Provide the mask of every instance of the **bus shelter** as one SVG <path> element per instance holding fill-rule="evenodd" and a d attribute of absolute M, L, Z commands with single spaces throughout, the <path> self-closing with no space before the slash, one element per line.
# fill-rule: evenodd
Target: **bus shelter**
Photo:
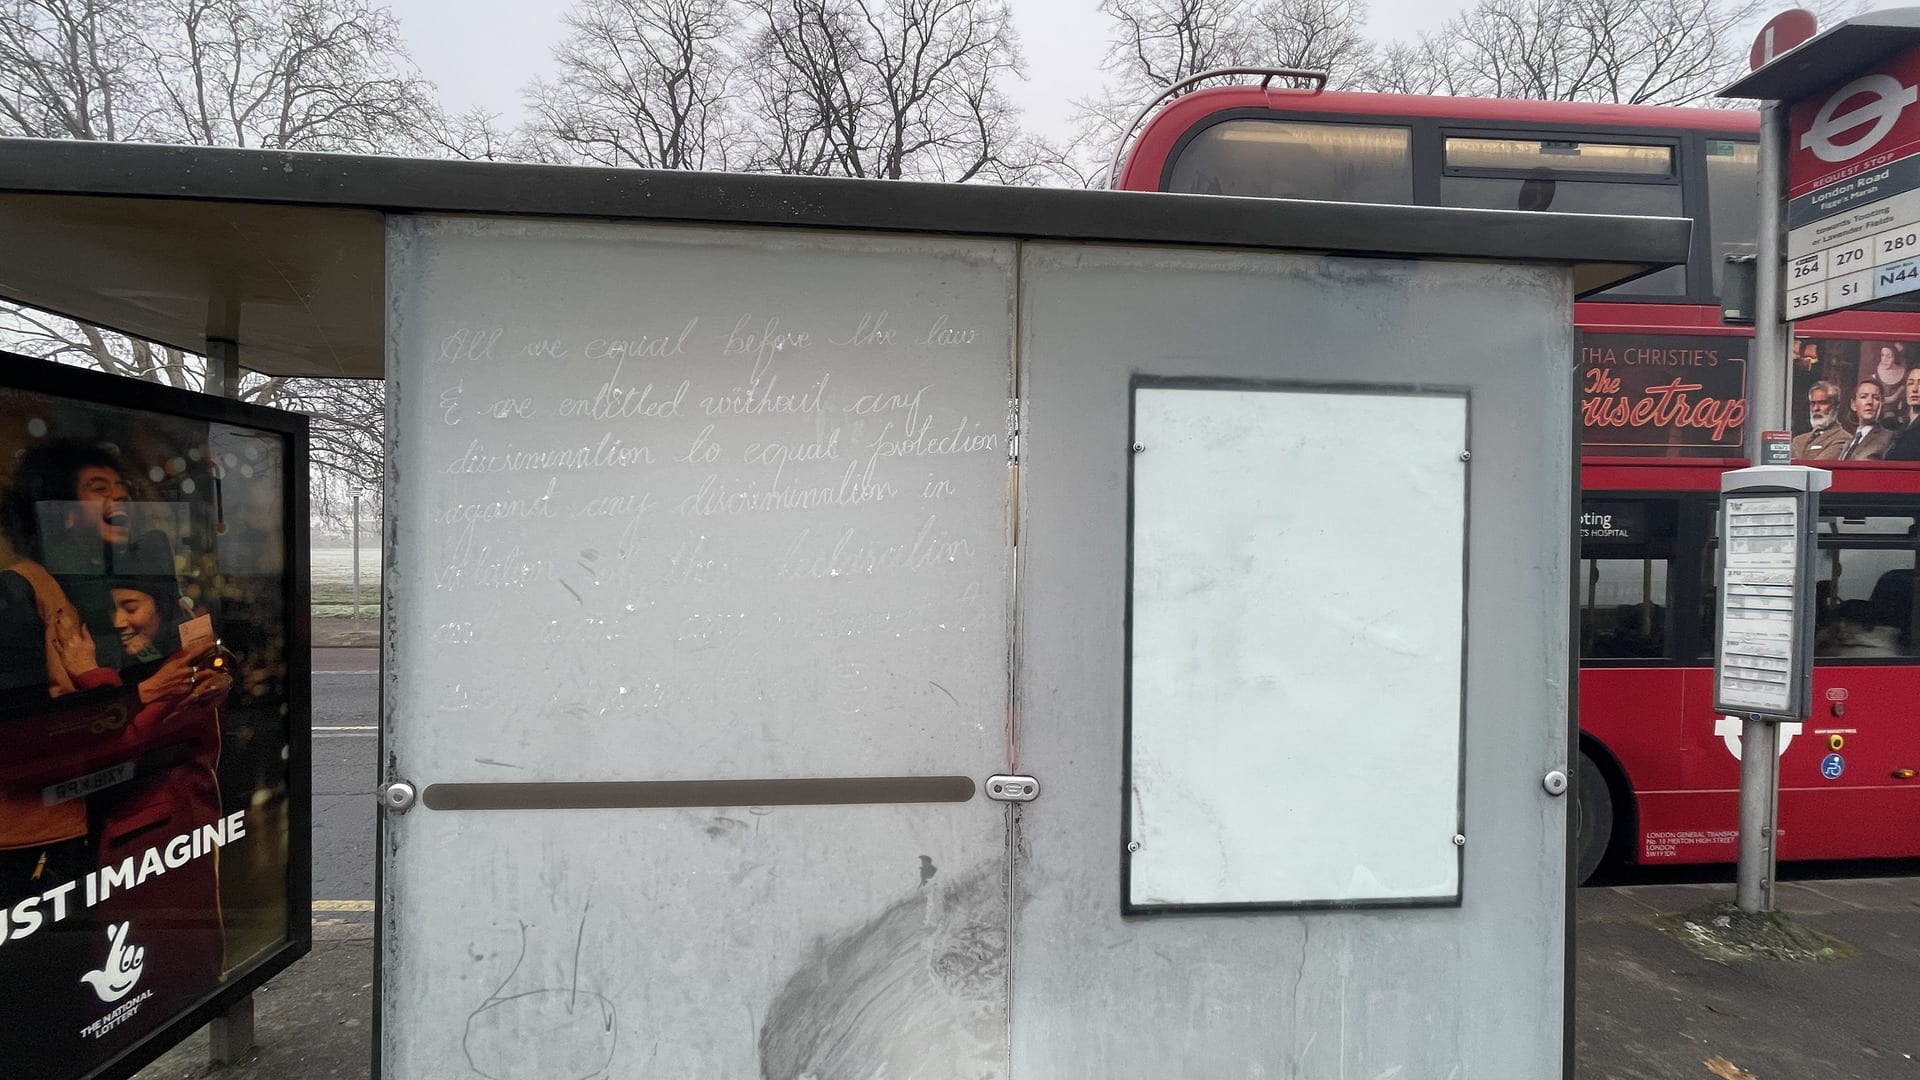
<path fill-rule="evenodd" d="M 387 380 L 378 1070 L 382 1077 L 802 1077 L 1561 1076 L 1569 1050 L 1567 782 L 1575 669 L 1568 645 L 1574 481 L 1572 298 L 1687 259 L 1685 220 L 503 165 L 78 143 L 10 143 L 0 158 L 0 295 L 273 374 Z"/>

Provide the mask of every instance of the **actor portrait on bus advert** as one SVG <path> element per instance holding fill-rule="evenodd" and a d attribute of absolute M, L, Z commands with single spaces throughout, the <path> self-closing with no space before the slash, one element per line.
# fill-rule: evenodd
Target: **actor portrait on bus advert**
<path fill-rule="evenodd" d="M 1920 461 L 1920 366 L 1909 370 L 1906 380 L 1903 398 L 1906 405 L 1906 416 L 1910 418 L 1895 430 L 1893 440 L 1885 455 L 1887 460 L 1898 461 Z"/>
<path fill-rule="evenodd" d="M 13 388 L 0 388 L 0 807 L 0 1055 L 12 1075 L 56 1078 L 84 1075 L 217 992 L 228 978 L 287 940 L 289 699 L 286 583 L 287 440 L 276 433 Z"/>
<path fill-rule="evenodd" d="M 1847 426 L 1850 430 L 1848 443 L 1840 455 L 1840 461 L 1882 460 L 1893 441 L 1894 433 L 1880 423 L 1884 404 L 1884 390 L 1876 378 L 1865 378 L 1857 383 L 1851 401 L 1851 420 Z"/>
<path fill-rule="evenodd" d="M 1794 437 L 1791 442 L 1791 454 L 1794 459 L 1830 460 L 1839 458 L 1846 448 L 1850 435 L 1845 425 L 1840 420 L 1840 390 L 1836 384 L 1822 380 L 1815 383 L 1807 392 L 1806 400 L 1810 429 Z"/>
<path fill-rule="evenodd" d="M 1794 385 L 1793 458 L 1808 460 L 1878 460 L 1891 457 L 1898 435 L 1919 412 L 1909 405 L 1908 382 L 1913 372 L 1904 343 L 1856 339 L 1796 339 L 1792 374 Z"/>

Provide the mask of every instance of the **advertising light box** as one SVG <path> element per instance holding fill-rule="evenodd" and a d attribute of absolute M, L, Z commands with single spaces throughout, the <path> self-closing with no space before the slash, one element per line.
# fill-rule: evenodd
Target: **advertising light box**
<path fill-rule="evenodd" d="M 306 951 L 310 941 L 309 656 L 307 649 L 306 418 L 0 353 L 0 728 L 0 1055 L 5 1074 L 42 1080 L 112 1080 L 130 1075 Z"/>

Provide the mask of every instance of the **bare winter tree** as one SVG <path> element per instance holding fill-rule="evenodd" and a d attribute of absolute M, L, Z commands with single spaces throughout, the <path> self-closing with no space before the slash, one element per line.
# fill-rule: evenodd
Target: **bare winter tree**
<path fill-rule="evenodd" d="M 1365 0 L 1268 0 L 1251 10 L 1241 31 L 1243 60 L 1256 65 L 1325 72 L 1331 89 L 1353 88 L 1366 82 L 1375 62 L 1375 47 L 1365 33 L 1368 11 Z"/>
<path fill-rule="evenodd" d="M 1245 44 L 1243 29 L 1251 6 L 1244 0 L 1103 0 L 1100 10 L 1116 22 L 1106 57 L 1109 71 L 1118 78 L 1121 89 L 1142 97 L 1207 69 L 1253 63 L 1241 53 Z"/>
<path fill-rule="evenodd" d="M 502 127 L 499 115 L 476 108 L 462 113 L 438 116 L 424 134 L 424 151 L 442 156 L 472 161 L 543 161 L 549 156 L 523 130 Z"/>
<path fill-rule="evenodd" d="M 384 384 L 376 380 L 276 380 L 278 386 L 255 397 L 263 404 L 307 413 L 310 417 L 311 504 L 316 515 L 345 523 L 354 493 L 362 495 L 362 509 L 378 519 L 384 456 L 383 436 Z"/>
<path fill-rule="evenodd" d="M 1077 137 L 1062 150 L 1067 181 L 1103 183 L 1114 146 L 1127 135 L 1125 127 L 1143 105 L 1172 85 L 1211 69 L 1226 67 L 1274 67 L 1326 72 L 1334 89 L 1360 85 L 1370 80 L 1375 50 L 1364 31 L 1368 11 L 1364 0 L 1104 0 L 1100 10 L 1114 20 L 1106 61 L 1113 80 L 1096 96 L 1078 101 Z"/>
<path fill-rule="evenodd" d="M 1005 0 L 748 0 L 759 21 L 750 52 L 755 72 L 750 111 L 758 148 L 751 166 L 780 172 L 877 178 L 965 181 L 980 177 L 1016 182 L 1033 168 L 1002 81 L 1021 74 L 1021 57 Z"/>
<path fill-rule="evenodd" d="M 382 152 L 413 148 L 448 125 L 438 116 L 429 85 L 414 73 L 391 15 L 360 0 L 0 0 L 0 135 L 99 140 L 138 140 L 310 150 Z M 0 340 L 22 352 L 175 386 L 203 387 L 206 362 L 181 351 L 29 310 L 0 308 Z M 315 415 L 315 443 L 336 448 L 315 457 L 321 468 L 361 479 L 379 474 L 380 410 L 352 395 L 379 394 L 378 384 L 353 392 L 335 384 L 252 376 L 241 386 L 241 397 Z"/>
<path fill-rule="evenodd" d="M 527 133 L 557 160 L 604 165 L 680 169 L 725 169 L 736 124 L 732 122 L 731 84 L 735 62 L 729 36 L 745 13 L 731 0 L 584 0 L 564 17 L 568 34 L 553 53 L 559 70 L 552 81 L 536 79 L 524 94 L 531 115 Z"/>
<path fill-rule="evenodd" d="M 1669 105 L 1701 103 L 1743 71 L 1755 16 L 1763 10 L 1765 0 L 1481 0 L 1473 7 L 1453 17 L 1436 33 L 1390 54 L 1373 85 L 1381 89 L 1480 96 Z"/>
<path fill-rule="evenodd" d="M 1105 186 L 1113 151 L 1128 134 L 1125 129 L 1138 110 L 1167 87 L 1211 68 L 1242 65 L 1240 28 L 1249 9 L 1249 0 L 1103 0 L 1099 10 L 1113 20 L 1104 67 L 1113 80 L 1094 94 L 1076 101 L 1075 134 L 1059 151 L 1061 180 L 1075 186 Z"/>
<path fill-rule="evenodd" d="M 1393 42 L 1377 49 L 1371 67 L 1362 80 L 1361 88 L 1375 92 L 1413 95 L 1456 94 L 1460 92 L 1454 84 L 1455 66 L 1445 55 L 1446 43 L 1432 35 L 1423 35 L 1411 42 Z"/>
<path fill-rule="evenodd" d="M 0 0 L 0 135 L 111 140 L 149 138 L 155 90 L 147 79 L 149 57 L 143 38 L 144 25 L 135 6 L 122 0 Z"/>
<path fill-rule="evenodd" d="M 1280 67 L 1326 72 L 1334 88 L 1356 84 L 1364 77 L 1374 48 L 1364 32 L 1368 11 L 1365 0 L 1104 0 L 1101 10 L 1115 20 L 1106 60 L 1120 90 L 1140 99 L 1181 80 L 1213 68 L 1240 66 Z"/>
<path fill-rule="evenodd" d="M 387 153 L 414 149 L 436 113 L 430 85 L 411 70 L 394 16 L 384 9 L 368 7 L 360 0 L 160 0 L 151 10 L 159 29 L 171 31 L 149 45 L 152 84 L 160 91 L 164 141 L 245 147 Z"/>
<path fill-rule="evenodd" d="M 413 73 L 392 15 L 358 0 L 0 0 L 0 133 L 50 138 L 157 141 L 268 148 L 385 152 L 412 147 L 435 113 L 430 84 Z"/>

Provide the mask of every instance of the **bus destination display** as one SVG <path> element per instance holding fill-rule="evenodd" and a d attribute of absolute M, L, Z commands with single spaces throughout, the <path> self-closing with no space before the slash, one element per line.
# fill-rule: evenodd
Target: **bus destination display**
<path fill-rule="evenodd" d="M 1920 107 L 1920 49 L 1900 55 L 1859 76 L 1794 104 L 1789 113 L 1789 167 L 1786 319 L 1794 320 L 1920 290 Z"/>
<path fill-rule="evenodd" d="M 1729 498 L 1726 502 L 1723 591 L 1718 700 L 1723 707 L 1772 714 L 1786 713 L 1792 704 L 1796 619 L 1794 595 L 1798 538 L 1797 500 L 1792 497 Z"/>

